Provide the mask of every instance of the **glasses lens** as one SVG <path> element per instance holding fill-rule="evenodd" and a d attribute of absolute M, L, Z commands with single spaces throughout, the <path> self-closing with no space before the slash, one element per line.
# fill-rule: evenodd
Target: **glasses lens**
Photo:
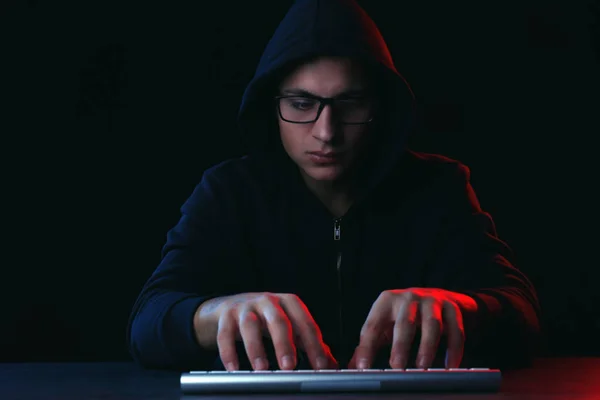
<path fill-rule="evenodd" d="M 315 120 L 319 109 L 320 103 L 318 100 L 302 97 L 286 97 L 280 99 L 280 109 L 282 118 L 289 121 L 296 122 L 307 122 Z"/>
<path fill-rule="evenodd" d="M 371 102 L 363 98 L 355 98 L 353 99 L 343 99 L 335 101 L 335 111 L 343 123 L 364 123 L 369 121 L 372 115 L 372 107 Z"/>
<path fill-rule="evenodd" d="M 316 120 L 320 106 L 320 101 L 316 99 L 299 96 L 289 97 L 280 98 L 279 106 L 282 118 L 287 121 L 300 123 L 307 122 L 311 122 Z M 344 123 L 364 123 L 370 120 L 372 112 L 372 108 L 370 102 L 363 98 L 358 98 L 354 99 L 339 99 L 335 101 L 334 107 L 337 118 Z"/>

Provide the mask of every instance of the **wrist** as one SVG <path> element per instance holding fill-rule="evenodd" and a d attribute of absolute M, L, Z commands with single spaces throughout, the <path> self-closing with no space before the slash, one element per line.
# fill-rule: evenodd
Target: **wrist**
<path fill-rule="evenodd" d="M 214 298 L 204 302 L 199 305 L 194 314 L 194 318 L 193 325 L 197 341 L 200 346 L 207 349 L 212 349 L 216 347 L 216 337 L 218 330 L 219 316 L 218 312 L 219 310 L 219 306 L 222 302 L 222 298 Z"/>

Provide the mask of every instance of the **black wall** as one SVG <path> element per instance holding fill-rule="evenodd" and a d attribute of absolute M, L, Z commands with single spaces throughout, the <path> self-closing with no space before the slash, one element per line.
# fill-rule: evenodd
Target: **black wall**
<path fill-rule="evenodd" d="M 290 0 L 221 2 L 61 1 L 4 1 L 0 9 L 2 103 L 0 129 L 5 168 L 5 239 L 1 272 L 0 361 L 57 360 L 126 360 L 125 327 L 129 311 L 143 283 L 157 265 L 167 230 L 177 222 L 180 206 L 198 182 L 204 169 L 241 151 L 231 143 L 239 100 L 269 37 L 291 4 Z M 446 2 L 370 0 L 361 2 L 383 32 L 400 71 L 409 79 L 419 99 L 421 124 L 412 144 L 416 150 L 441 153 L 470 165 L 473 183 L 484 208 L 494 216 L 500 236 L 515 249 L 519 266 L 536 283 L 542 302 L 549 354 L 600 354 L 600 312 L 598 290 L 596 144 L 600 131 L 598 1 Z"/>

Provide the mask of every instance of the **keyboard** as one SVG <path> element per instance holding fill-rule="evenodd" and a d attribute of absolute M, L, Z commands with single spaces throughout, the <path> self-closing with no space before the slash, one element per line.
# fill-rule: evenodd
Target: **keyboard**
<path fill-rule="evenodd" d="M 375 369 L 361 370 L 357 369 L 325 370 L 278 370 L 256 371 L 193 371 L 182 373 L 180 379 L 180 387 L 183 395 L 189 395 L 225 393 L 267 393 L 338 392 L 495 392 L 499 390 L 501 382 L 501 371 L 496 369 L 478 368 L 432 369 Z"/>

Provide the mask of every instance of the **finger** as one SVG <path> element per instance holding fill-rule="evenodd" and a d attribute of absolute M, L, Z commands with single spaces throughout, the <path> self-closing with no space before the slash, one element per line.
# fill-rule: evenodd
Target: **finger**
<path fill-rule="evenodd" d="M 375 342 L 375 346 L 373 346 L 374 356 L 375 356 L 377 352 L 380 348 L 386 344 L 391 343 L 392 340 L 390 339 L 394 333 L 387 334 L 387 330 L 393 330 L 393 326 L 389 327 L 391 328 L 386 328 L 386 331 L 380 334 L 378 339 Z M 363 369 L 358 367 L 357 362 L 357 357 L 361 355 L 360 349 L 362 349 L 359 345 L 355 350 L 352 357 L 348 363 L 348 367 L 346 368 L 353 369 Z M 372 364 L 372 362 L 367 364 L 369 368 Z"/>
<path fill-rule="evenodd" d="M 296 332 L 308 357 L 312 367 L 315 369 L 324 369 L 333 363 L 337 363 L 333 357 L 329 348 L 323 341 L 321 332 L 319 328 L 305 305 L 297 296 L 287 296 L 280 298 L 280 304 L 288 317 L 292 325 L 292 329 Z"/>
<path fill-rule="evenodd" d="M 416 301 L 406 301 L 400 306 L 397 318 L 394 325 L 392 346 L 390 358 L 390 366 L 393 368 L 406 368 L 411 347 L 415 336 L 419 313 L 419 303 Z"/>
<path fill-rule="evenodd" d="M 280 369 L 285 370 L 291 370 L 295 368 L 297 363 L 293 329 L 291 322 L 281 306 L 278 299 L 271 299 L 259 305 L 263 318 L 266 322 L 267 328 L 273 344 Z"/>
<path fill-rule="evenodd" d="M 448 343 L 446 361 L 446 368 L 459 368 L 464 352 L 465 336 L 462 312 L 456 303 L 447 302 L 443 308 L 443 317 L 446 330 Z"/>
<path fill-rule="evenodd" d="M 236 336 L 239 331 L 238 325 L 235 317 L 233 311 L 225 312 L 219 320 L 216 340 L 220 357 L 223 364 L 228 371 L 239 370 L 239 361 L 236 349 Z"/>
<path fill-rule="evenodd" d="M 356 362 L 356 352 L 355 352 L 349 362 L 348 361 L 347 369 L 357 369 Z"/>
<path fill-rule="evenodd" d="M 329 346 L 321 339 L 321 344 L 323 347 L 326 355 L 325 356 L 327 360 L 326 367 L 323 369 L 338 369 L 339 365 L 338 361 L 334 357 Z M 301 337 L 298 333 L 297 330 L 293 330 L 294 338 L 294 343 L 297 349 L 302 350 L 302 352 L 308 355 Z M 310 361 L 311 360 L 307 358 Z"/>
<path fill-rule="evenodd" d="M 248 307 L 241 310 L 238 319 L 239 329 L 248 358 L 251 363 L 254 370 L 267 370 L 269 366 L 268 361 L 264 347 L 262 337 L 262 324 L 260 318 L 253 309 Z"/>
<path fill-rule="evenodd" d="M 391 317 L 391 308 L 392 300 L 385 295 L 378 298 L 374 303 L 360 332 L 360 341 L 351 360 L 353 368 L 364 369 L 370 367 L 377 352 L 383 343 L 381 339 L 393 319 Z"/>
<path fill-rule="evenodd" d="M 424 299 L 421 303 L 420 307 L 421 321 L 421 340 L 417 358 L 417 368 L 429 368 L 434 360 L 442 330 L 442 306 L 439 301 L 432 299 Z"/>
<path fill-rule="evenodd" d="M 328 345 L 327 347 L 327 351 L 328 355 L 327 360 L 328 358 L 328 363 L 326 367 L 326 369 L 338 369 L 340 368 L 340 364 L 339 363 L 335 358 Z"/>
<path fill-rule="evenodd" d="M 324 367 L 322 368 L 320 367 L 321 365 L 314 367 L 313 365 L 313 368 L 318 369 L 337 369 L 339 368 L 339 364 L 338 362 L 333 355 L 329 346 L 323 342 L 322 341 L 322 345 L 325 350 L 325 354 L 326 362 Z"/>

